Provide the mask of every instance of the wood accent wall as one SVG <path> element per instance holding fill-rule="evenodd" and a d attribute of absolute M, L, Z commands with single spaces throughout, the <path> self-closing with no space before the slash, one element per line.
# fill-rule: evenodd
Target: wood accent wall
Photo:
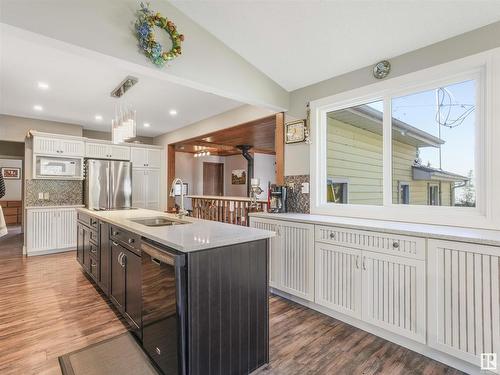
<path fill-rule="evenodd" d="M 285 150 L 284 143 L 284 113 L 277 113 L 275 120 L 275 145 L 276 167 L 276 184 L 280 185 L 284 185 L 285 180 L 284 179 Z"/>
<path fill-rule="evenodd" d="M 176 153 L 174 144 L 169 144 L 167 151 L 167 185 L 166 189 L 167 199 L 167 208 L 170 212 L 175 206 L 175 198 L 170 196 L 170 188 L 175 178 L 175 153 Z"/>

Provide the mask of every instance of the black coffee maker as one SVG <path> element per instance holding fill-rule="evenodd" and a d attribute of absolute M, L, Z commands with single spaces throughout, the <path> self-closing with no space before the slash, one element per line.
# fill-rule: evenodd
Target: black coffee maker
<path fill-rule="evenodd" d="M 268 208 L 268 212 L 273 213 L 286 213 L 287 211 L 286 198 L 287 200 L 287 188 L 288 187 L 274 184 L 269 185 L 269 195 Z"/>

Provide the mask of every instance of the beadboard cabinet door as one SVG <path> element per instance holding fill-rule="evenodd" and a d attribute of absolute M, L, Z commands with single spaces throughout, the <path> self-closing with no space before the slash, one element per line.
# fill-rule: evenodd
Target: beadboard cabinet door
<path fill-rule="evenodd" d="M 422 343 L 426 343 L 426 286 L 425 261 L 367 251 L 362 251 L 362 320 Z"/>
<path fill-rule="evenodd" d="M 310 301 L 314 301 L 314 225 L 288 222 L 282 222 L 277 226 L 279 240 L 280 252 L 280 276 L 279 289 L 294 295 Z"/>
<path fill-rule="evenodd" d="M 429 338 L 429 346 L 479 366 L 481 362 L 481 353 L 497 353 L 497 359 L 500 354 L 500 247 L 436 240 L 428 240 L 429 290 L 428 294 Z"/>
<path fill-rule="evenodd" d="M 133 168 L 132 173 L 132 193 L 133 191 L 132 202 L 133 206 L 139 208 L 144 208 L 152 210 L 160 210 L 160 170 L 156 169 L 140 168 Z"/>
<path fill-rule="evenodd" d="M 256 218 L 250 217 L 250 227 L 271 231 L 276 233 L 275 237 L 271 238 L 269 241 L 269 256 L 268 260 L 269 264 L 269 283 L 270 287 L 279 289 L 281 274 L 281 253 L 280 238 L 277 234 L 278 234 L 278 223 L 274 220 L 269 220 L 260 218 Z"/>
<path fill-rule="evenodd" d="M 33 145 L 33 154 L 40 154 L 60 156 L 77 156 L 82 157 L 84 153 L 84 142 L 79 140 L 67 139 L 63 139 L 48 137 L 38 136 L 34 136 Z"/>
<path fill-rule="evenodd" d="M 344 246 L 333 245 L 317 242 L 315 250 L 315 277 L 316 281 L 315 296 L 315 302 L 326 307 L 357 318 L 361 318 L 362 295 L 361 290 L 362 277 L 361 264 L 362 251 Z"/>
<path fill-rule="evenodd" d="M 27 226 L 26 230 L 27 242 L 27 251 L 28 255 L 36 255 L 37 252 L 47 253 L 48 252 L 76 248 L 77 242 L 77 217 L 75 208 L 39 208 L 27 210 Z"/>

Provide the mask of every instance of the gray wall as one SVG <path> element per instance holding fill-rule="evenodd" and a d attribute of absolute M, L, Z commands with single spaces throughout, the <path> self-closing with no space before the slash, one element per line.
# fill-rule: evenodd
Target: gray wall
<path fill-rule="evenodd" d="M 389 79 L 461 58 L 495 48 L 500 47 L 500 21 L 484 27 L 396 57 L 389 58 L 392 68 Z M 290 109 L 286 114 L 288 120 L 306 118 L 306 106 L 308 102 L 371 84 L 379 81 L 372 76 L 372 65 L 329 79 L 291 92 L 290 103 Z M 309 147 L 304 144 L 285 145 L 285 175 L 298 175 L 310 173 L 309 160 Z"/>

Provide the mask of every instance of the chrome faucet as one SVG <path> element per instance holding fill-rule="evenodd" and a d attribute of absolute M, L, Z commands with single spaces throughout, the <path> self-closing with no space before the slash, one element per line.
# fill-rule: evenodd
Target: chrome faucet
<path fill-rule="evenodd" d="M 183 181 L 179 178 L 175 178 L 173 182 L 172 183 L 170 193 L 170 197 L 175 197 L 175 187 L 179 182 L 181 189 L 180 187 L 181 199 L 181 207 L 177 215 L 180 219 L 181 218 L 189 213 L 184 208 L 184 198 Z"/>

